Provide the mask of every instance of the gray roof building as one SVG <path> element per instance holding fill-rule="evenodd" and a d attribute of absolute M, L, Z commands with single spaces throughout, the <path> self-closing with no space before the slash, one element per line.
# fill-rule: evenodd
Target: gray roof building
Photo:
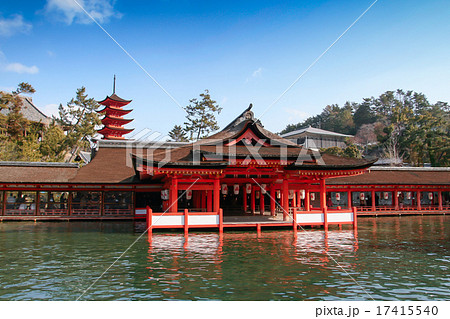
<path fill-rule="evenodd" d="M 51 121 L 51 118 L 47 116 L 34 105 L 31 97 L 20 96 L 20 99 L 21 97 L 23 103 L 21 107 L 21 112 L 26 119 L 33 122 L 40 122 L 45 125 L 49 125 Z M 6 116 L 9 112 L 9 109 L 1 109 L 0 113 Z M 4 92 L 0 92 L 0 96 L 2 93 Z"/>
<path fill-rule="evenodd" d="M 352 135 L 348 135 L 325 130 L 308 126 L 310 127 L 304 128 L 283 134 L 281 137 L 291 140 L 291 141 L 310 149 L 318 149 L 323 148 L 336 147 L 345 148 L 346 146 L 345 139 L 355 137 Z"/>

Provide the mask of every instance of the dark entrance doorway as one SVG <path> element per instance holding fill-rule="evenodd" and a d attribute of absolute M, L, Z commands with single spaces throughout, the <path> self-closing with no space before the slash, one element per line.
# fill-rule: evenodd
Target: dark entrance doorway
<path fill-rule="evenodd" d="M 240 189 L 239 194 L 235 195 L 232 188 L 230 189 L 229 190 L 227 195 L 221 194 L 220 206 L 223 210 L 224 217 L 225 216 L 241 216 L 247 214 L 244 210 L 243 201 L 243 190 L 241 186 Z"/>

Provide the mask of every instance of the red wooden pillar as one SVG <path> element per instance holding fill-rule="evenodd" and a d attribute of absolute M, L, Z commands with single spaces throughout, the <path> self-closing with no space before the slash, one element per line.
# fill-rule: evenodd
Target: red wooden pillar
<path fill-rule="evenodd" d="M 170 206 L 169 211 L 175 213 L 178 211 L 178 181 L 176 177 L 173 177 L 169 188 L 169 195 L 170 199 L 169 204 Z"/>
<path fill-rule="evenodd" d="M 5 191 L 3 192 L 2 190 L 3 196 L 2 206 L 1 208 L 0 215 L 4 215 L 5 214 L 6 206 L 7 192 Z"/>
<path fill-rule="evenodd" d="M 265 193 L 264 195 L 262 189 L 261 188 L 260 195 L 260 214 L 263 215 L 264 215 L 265 207 Z"/>
<path fill-rule="evenodd" d="M 443 209 L 442 193 L 442 192 L 440 189 L 438 192 L 438 208 L 441 212 Z"/>
<path fill-rule="evenodd" d="M 376 208 L 375 203 L 376 205 L 375 198 L 375 191 L 373 190 L 371 191 L 372 205 L 372 211 L 375 212 L 376 210 Z"/>
<path fill-rule="evenodd" d="M 326 188 L 325 179 L 321 179 L 320 182 L 320 208 L 322 209 L 326 207 L 327 207 L 326 198 Z"/>
<path fill-rule="evenodd" d="M 33 215 L 40 215 L 40 191 L 37 191 L 36 193 L 35 210 L 35 214 Z M 101 207 L 103 207 L 103 205 L 104 201 L 101 202 Z M 103 196 L 103 192 L 101 192 L 101 196 Z M 103 210 L 103 208 L 101 208 L 101 213 Z M 103 215 L 102 213 L 101 215 Z"/>
<path fill-rule="evenodd" d="M 73 198 L 72 194 L 73 194 L 72 192 L 68 192 L 67 205 L 68 205 L 67 210 L 68 208 L 68 216 L 71 216 L 72 214 L 72 196 Z M 6 192 L 5 193 L 6 195 Z M 5 213 L 5 210 L 4 211 Z"/>
<path fill-rule="evenodd" d="M 305 209 L 306 211 L 310 211 L 310 194 L 309 190 L 305 190 Z"/>
<path fill-rule="evenodd" d="M 244 186 L 243 193 L 243 204 L 244 212 L 246 213 L 248 208 L 247 197 L 248 195 L 246 191 L 246 189 Z"/>
<path fill-rule="evenodd" d="M 214 181 L 214 197 L 213 206 L 214 212 L 219 212 L 220 206 L 220 182 L 219 178 L 216 178 Z"/>
<path fill-rule="evenodd" d="M 207 212 L 212 212 L 213 203 L 213 199 L 212 192 L 213 191 L 209 190 L 207 192 L 206 190 L 207 198 Z"/>
<path fill-rule="evenodd" d="M 417 210 L 419 210 L 420 212 L 421 208 L 421 193 L 419 189 L 417 192 Z"/>
<path fill-rule="evenodd" d="M 297 206 L 298 207 L 300 208 L 301 206 L 301 196 L 300 192 L 302 191 L 299 190 L 296 192 Z"/>
<path fill-rule="evenodd" d="M 282 200 L 283 216 L 283 220 L 286 221 L 289 213 L 289 188 L 288 181 L 285 179 L 283 179 L 282 186 Z"/>
<path fill-rule="evenodd" d="M 184 212 L 184 234 L 187 235 L 188 233 L 189 226 L 188 209 L 185 209 Z"/>
<path fill-rule="evenodd" d="M 352 196 L 351 191 L 347 191 L 347 195 L 348 207 L 350 209 L 352 209 Z"/>
<path fill-rule="evenodd" d="M 148 233 L 151 234 L 152 232 L 152 209 L 148 206 L 146 206 L 146 224 Z"/>
<path fill-rule="evenodd" d="M 254 216 L 255 212 L 255 190 L 253 186 L 252 185 L 251 200 L 251 212 Z"/>
<path fill-rule="evenodd" d="M 398 194 L 398 190 L 396 190 L 393 192 L 394 202 L 395 210 L 397 210 L 398 212 L 399 208 Z"/>
<path fill-rule="evenodd" d="M 275 216 L 276 206 L 276 191 L 273 183 L 270 188 L 270 206 L 271 216 Z"/>

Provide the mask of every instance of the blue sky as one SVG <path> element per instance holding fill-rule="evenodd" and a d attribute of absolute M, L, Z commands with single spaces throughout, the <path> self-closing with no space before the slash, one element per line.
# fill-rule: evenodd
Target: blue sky
<path fill-rule="evenodd" d="M 207 89 L 223 109 L 217 120 L 222 128 L 252 102 L 257 117 L 263 114 L 261 120 L 267 129 L 277 132 L 290 123 L 296 123 L 320 112 L 328 104 L 355 101 L 399 88 L 423 92 L 432 101 L 450 101 L 449 79 L 450 75 L 450 1 L 379 0 L 309 71 L 299 82 L 265 113 L 271 103 L 363 12 L 372 4 L 373 0 L 293 1 L 173 1 L 77 0 L 182 106 Z M 11 90 L 20 82 L 27 81 L 37 90 L 33 97 L 35 104 L 48 114 L 60 103 L 64 104 L 74 96 L 77 88 L 85 86 L 89 95 L 99 100 L 112 93 L 112 77 L 117 74 L 116 93 L 123 98 L 133 100 L 129 107 L 134 109 L 129 116 L 136 119 L 127 126 L 139 131 L 146 128 L 166 134 L 174 125 L 184 123 L 184 113 L 175 102 L 144 73 L 79 7 L 74 0 L 50 0 L 46 1 L 4 1 L 0 9 L 0 89 Z"/>

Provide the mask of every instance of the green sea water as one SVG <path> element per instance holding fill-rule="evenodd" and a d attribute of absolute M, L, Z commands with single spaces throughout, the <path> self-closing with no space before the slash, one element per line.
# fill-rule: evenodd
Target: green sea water
<path fill-rule="evenodd" d="M 331 229 L 328 233 L 316 228 L 299 231 L 296 236 L 292 230 L 263 230 L 259 236 L 253 228 L 243 231 L 227 231 L 221 236 L 213 232 L 190 232 L 188 238 L 177 232 L 154 233 L 152 238 L 135 231 L 137 225 L 130 222 L 5 222 L 0 224 L 0 300 L 115 300 L 372 300 L 450 300 L 450 243 L 450 216 L 405 216 L 398 217 L 359 218 L 358 234 L 349 229 Z M 133 247 L 125 251 L 134 242 Z"/>

